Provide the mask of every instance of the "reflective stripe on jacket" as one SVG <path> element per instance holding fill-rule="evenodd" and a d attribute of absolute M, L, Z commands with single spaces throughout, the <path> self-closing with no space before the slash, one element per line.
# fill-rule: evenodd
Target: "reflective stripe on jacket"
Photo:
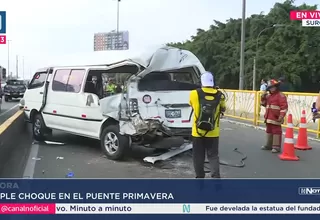
<path fill-rule="evenodd" d="M 261 101 L 261 105 L 267 108 L 264 116 L 266 123 L 274 124 L 276 125 L 280 125 L 283 123 L 278 119 L 283 118 L 284 118 L 288 110 L 288 105 L 286 96 L 283 93 L 279 92 L 274 92 L 276 93 L 269 94 L 265 96 L 262 96 Z"/>

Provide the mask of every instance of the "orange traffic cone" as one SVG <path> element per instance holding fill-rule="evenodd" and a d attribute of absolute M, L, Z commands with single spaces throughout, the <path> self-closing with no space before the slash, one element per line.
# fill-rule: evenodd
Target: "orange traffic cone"
<path fill-rule="evenodd" d="M 293 134 L 292 113 L 288 115 L 287 126 L 285 137 L 283 148 L 282 154 L 278 156 L 281 160 L 292 161 L 297 161 L 300 159 L 295 154 Z"/>
<path fill-rule="evenodd" d="M 313 148 L 308 145 L 307 128 L 306 113 L 304 109 L 302 112 L 302 114 L 299 128 L 297 142 L 295 146 L 296 149 L 301 150 L 310 150 Z"/>

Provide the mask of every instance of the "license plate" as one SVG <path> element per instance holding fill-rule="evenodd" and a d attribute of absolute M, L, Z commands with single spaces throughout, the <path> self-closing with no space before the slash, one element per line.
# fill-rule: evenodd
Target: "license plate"
<path fill-rule="evenodd" d="M 165 117 L 168 118 L 181 118 L 181 110 L 179 109 L 173 109 L 171 110 L 165 110 Z"/>

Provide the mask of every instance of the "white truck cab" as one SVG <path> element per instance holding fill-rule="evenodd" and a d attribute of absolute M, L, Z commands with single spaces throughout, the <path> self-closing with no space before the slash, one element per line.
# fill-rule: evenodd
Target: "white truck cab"
<path fill-rule="evenodd" d="M 105 63 L 85 65 L 57 66 L 41 69 L 35 73 L 24 96 L 24 111 L 27 118 L 32 124 L 34 138 L 39 141 L 43 141 L 53 128 L 77 135 L 100 140 L 102 150 L 108 158 L 118 160 L 123 158 L 133 144 L 138 144 L 153 148 L 168 148 L 180 146 L 191 134 L 191 119 L 192 110 L 189 104 L 189 95 L 191 90 L 198 88 L 199 75 L 206 70 L 195 55 L 188 51 L 170 47 L 161 47 L 144 57 L 129 57 L 110 63 L 107 57 L 102 57 Z M 119 89 L 111 94 L 105 90 L 108 79 L 112 79 Z"/>

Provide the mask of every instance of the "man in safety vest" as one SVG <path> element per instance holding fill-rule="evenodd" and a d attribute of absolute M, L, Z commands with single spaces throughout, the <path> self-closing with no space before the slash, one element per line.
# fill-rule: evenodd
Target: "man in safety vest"
<path fill-rule="evenodd" d="M 112 95 L 116 93 L 116 89 L 117 87 L 112 78 L 109 78 L 108 82 L 105 89 L 107 94 L 108 95 Z"/>
<path fill-rule="evenodd" d="M 282 128 L 281 126 L 284 120 L 284 118 L 288 110 L 288 105 L 286 96 L 281 92 L 279 90 L 280 82 L 273 79 L 268 82 L 267 90 L 269 91 L 269 94 L 263 94 L 261 98 L 261 105 L 265 107 L 266 109 L 264 117 L 265 118 L 267 138 L 266 145 L 262 146 L 262 150 L 271 150 L 272 153 L 276 153 L 280 152 L 281 147 L 282 133 Z"/>
<path fill-rule="evenodd" d="M 206 72 L 201 75 L 201 82 L 202 88 L 190 92 L 190 100 L 189 102 L 193 110 L 192 140 L 193 142 L 193 160 L 196 178 L 205 178 L 204 164 L 205 160 L 205 153 L 209 161 L 210 169 L 212 178 L 220 178 L 219 149 L 218 151 L 219 144 L 220 126 L 219 128 L 220 114 L 224 112 L 226 108 L 225 99 L 224 94 L 214 87 L 213 73 Z"/>

